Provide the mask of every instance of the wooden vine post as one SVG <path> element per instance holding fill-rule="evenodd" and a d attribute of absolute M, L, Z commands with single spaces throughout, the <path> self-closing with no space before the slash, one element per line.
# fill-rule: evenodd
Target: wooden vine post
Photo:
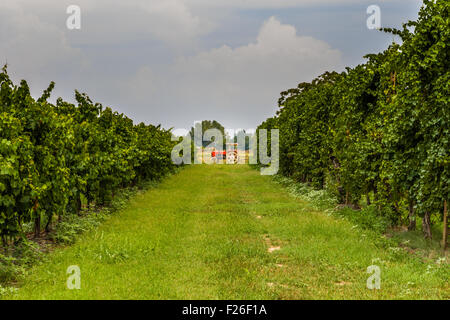
<path fill-rule="evenodd" d="M 444 210 L 443 227 L 443 250 L 445 251 L 447 247 L 448 229 L 448 221 L 447 206 L 447 202 L 445 199 L 444 204 Z"/>

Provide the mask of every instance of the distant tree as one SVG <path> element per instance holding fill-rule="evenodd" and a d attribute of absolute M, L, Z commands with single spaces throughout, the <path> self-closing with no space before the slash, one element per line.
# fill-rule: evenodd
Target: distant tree
<path fill-rule="evenodd" d="M 218 121 L 214 120 L 203 120 L 201 123 L 202 135 L 203 137 L 203 134 L 206 130 L 211 129 L 218 129 L 222 134 L 224 138 L 224 144 L 226 136 L 225 133 L 225 129 Z M 193 142 L 194 140 L 194 127 L 191 127 L 191 129 L 189 133 L 191 136 Z M 208 146 L 211 142 L 209 141 L 204 141 L 203 140 L 202 145 L 204 147 Z"/>

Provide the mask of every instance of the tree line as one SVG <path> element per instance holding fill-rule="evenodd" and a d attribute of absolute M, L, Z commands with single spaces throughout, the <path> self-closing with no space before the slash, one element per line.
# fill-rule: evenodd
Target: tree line
<path fill-rule="evenodd" d="M 65 215 L 79 214 L 83 203 L 100 206 L 108 204 L 120 188 L 134 185 L 146 179 L 157 179 L 174 169 L 170 155 L 174 144 L 171 140 L 171 132 L 160 127 L 141 123 L 134 125 L 130 118 L 98 103 L 93 103 L 86 94 L 75 91 L 76 105 L 58 98 L 55 105 L 47 101 L 54 87 L 53 81 L 38 100 L 32 97 L 27 82 L 23 79 L 18 86 L 12 83 L 5 66 L 0 74 L 0 235 L 4 246 L 16 239 L 24 238 L 23 224 L 31 222 L 34 226 L 34 234 L 38 237 L 44 227 L 48 232 L 54 218 L 60 221 Z"/>
<path fill-rule="evenodd" d="M 426 238 L 431 238 L 431 215 L 443 213 L 450 198 L 450 156 L 450 109 L 449 105 L 450 61 L 449 51 L 450 38 L 449 2 L 444 0 L 425 0 L 420 10 L 417 21 L 409 21 L 400 29 L 385 28 L 384 31 L 400 37 L 402 43 L 393 43 L 384 52 L 367 55 L 365 63 L 341 72 L 326 72 L 310 82 L 300 83 L 297 87 L 282 92 L 278 102 L 279 108 L 275 116 L 264 121 L 257 129 L 279 129 L 280 139 L 280 173 L 321 189 L 326 188 L 337 195 L 340 203 L 358 208 L 364 203 L 377 206 L 379 213 L 389 218 L 393 224 L 401 224 L 406 218 L 410 230 L 416 229 L 416 217 L 421 217 L 423 231 Z"/>

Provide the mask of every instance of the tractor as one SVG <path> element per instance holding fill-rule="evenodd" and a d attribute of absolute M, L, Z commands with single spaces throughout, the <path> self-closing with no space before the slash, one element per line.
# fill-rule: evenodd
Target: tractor
<path fill-rule="evenodd" d="M 211 153 L 211 156 L 214 162 L 217 162 L 217 160 L 226 159 L 226 162 L 235 164 L 238 163 L 238 152 L 237 148 L 238 144 L 236 143 L 227 143 L 227 149 L 229 149 L 228 153 L 226 150 L 218 151 L 214 148 L 213 149 Z"/>

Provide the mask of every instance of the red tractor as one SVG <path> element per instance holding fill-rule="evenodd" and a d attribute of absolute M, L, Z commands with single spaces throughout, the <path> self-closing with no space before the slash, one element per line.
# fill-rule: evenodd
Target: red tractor
<path fill-rule="evenodd" d="M 214 149 L 211 154 L 212 157 L 217 159 L 220 158 L 226 158 L 226 151 L 217 151 Z"/>
<path fill-rule="evenodd" d="M 218 160 L 222 159 L 226 159 L 227 164 L 228 163 L 232 163 L 236 164 L 238 162 L 238 158 L 237 143 L 226 143 L 231 147 L 228 147 L 229 151 L 228 152 L 224 150 L 222 151 L 218 151 L 214 148 L 211 153 L 211 156 L 215 163 Z"/>

